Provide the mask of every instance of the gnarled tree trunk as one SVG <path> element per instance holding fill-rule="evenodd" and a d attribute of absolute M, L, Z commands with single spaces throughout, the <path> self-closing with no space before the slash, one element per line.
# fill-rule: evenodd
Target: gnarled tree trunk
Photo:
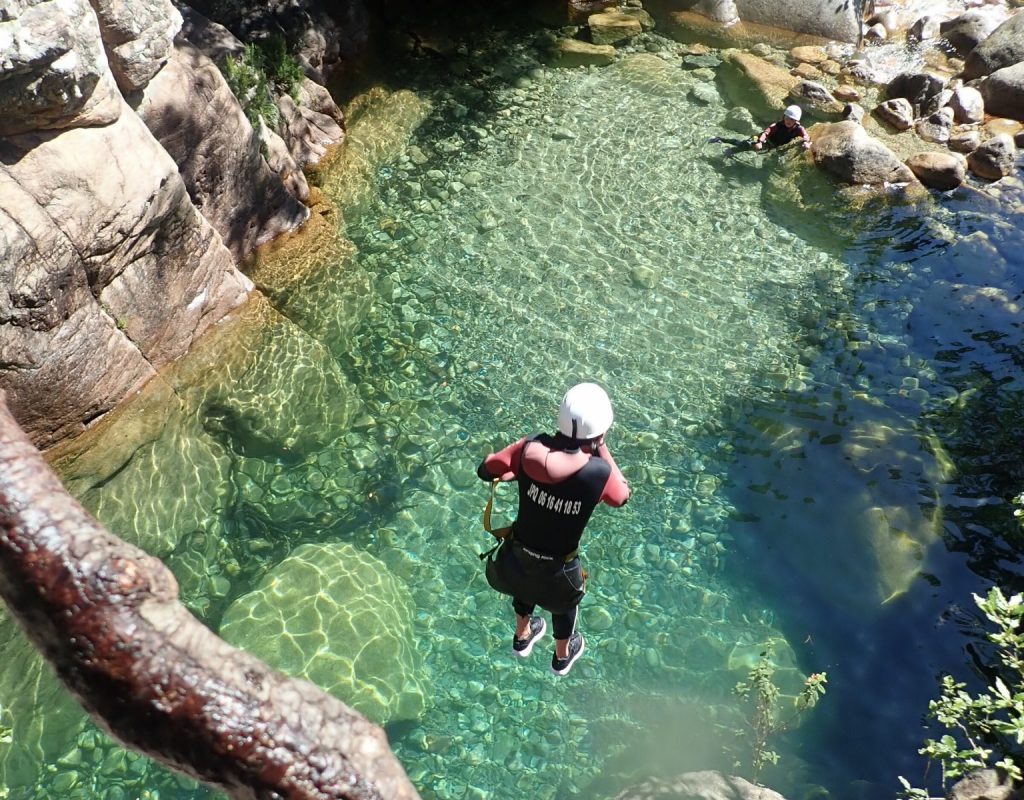
<path fill-rule="evenodd" d="M 8 412 L 0 392 L 0 593 L 33 642 L 41 649 L 67 687 L 102 726 L 124 744 L 239 798 L 287 798 L 291 800 L 389 799 L 410 800 L 419 796 L 390 750 L 382 729 L 308 682 L 288 678 L 215 636 L 180 605 L 175 578 L 160 561 L 111 535 L 70 496 Z"/>

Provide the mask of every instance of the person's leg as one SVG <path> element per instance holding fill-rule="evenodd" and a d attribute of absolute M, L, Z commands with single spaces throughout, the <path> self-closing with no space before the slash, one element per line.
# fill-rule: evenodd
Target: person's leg
<path fill-rule="evenodd" d="M 530 625 L 530 621 L 535 609 L 535 605 L 527 603 L 517 598 L 513 598 L 513 607 L 516 617 L 516 630 L 515 635 L 517 639 L 525 639 L 529 637 L 531 632 Z"/>
<path fill-rule="evenodd" d="M 552 624 L 555 641 L 555 654 L 557 658 L 564 659 L 568 657 L 569 640 L 575 629 L 578 612 L 578 607 L 573 606 L 567 613 L 552 613 Z"/>
<path fill-rule="evenodd" d="M 727 137 L 715 136 L 709 139 L 709 143 L 719 143 L 733 146 L 742 149 L 749 149 L 751 146 L 751 138 L 733 138 Z"/>

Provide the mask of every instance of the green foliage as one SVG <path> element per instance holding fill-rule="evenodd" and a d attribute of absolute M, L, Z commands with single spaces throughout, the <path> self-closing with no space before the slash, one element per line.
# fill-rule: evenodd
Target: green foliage
<path fill-rule="evenodd" d="M 289 52 L 284 38 L 280 36 L 271 36 L 256 44 L 246 44 L 240 56 L 229 56 L 224 64 L 223 73 L 228 84 L 254 127 L 258 127 L 260 119 L 272 127 L 277 123 L 279 114 L 274 100 L 275 94 L 288 94 L 297 101 L 305 73 L 301 65 Z"/>
<path fill-rule="evenodd" d="M 305 76 L 304 70 L 298 60 L 289 54 L 285 40 L 280 36 L 272 36 L 261 42 L 261 47 L 265 71 L 280 92 L 288 94 L 297 102 L 301 83 Z"/>
<path fill-rule="evenodd" d="M 264 58 L 261 50 L 255 44 L 246 44 L 240 56 L 229 56 L 224 63 L 223 73 L 231 91 L 238 100 L 251 124 L 257 128 L 261 119 L 272 127 L 278 121 L 278 111 L 272 96 L 268 77 L 264 67 Z"/>
<path fill-rule="evenodd" d="M 985 691 L 975 697 L 966 691 L 966 685 L 947 675 L 942 678 L 940 698 L 929 703 L 929 714 L 950 731 L 937 740 L 928 739 L 919 752 L 941 763 L 943 786 L 971 772 L 993 766 L 1016 782 L 1021 781 L 1024 762 L 1024 635 L 1020 632 L 1024 616 L 1024 599 L 1019 593 L 1007 599 L 999 588 L 995 586 L 984 599 L 974 594 L 975 602 L 995 628 L 987 637 L 995 646 L 999 669 L 1008 679 L 995 675 Z M 928 794 L 913 787 L 901 776 L 905 798 L 925 798 Z"/>
<path fill-rule="evenodd" d="M 760 773 L 767 765 L 778 763 L 779 755 L 770 745 L 771 740 L 790 726 L 799 715 L 814 707 L 826 691 L 827 673 L 815 673 L 808 677 L 799 696 L 793 699 L 791 708 L 788 714 L 780 706 L 780 691 L 773 678 L 775 670 L 771 650 L 761 653 L 757 662 L 748 674 L 747 680 L 738 682 L 733 693 L 747 702 L 746 726 L 733 732 L 737 739 L 747 743 L 750 753 L 750 773 L 752 781 L 757 782 Z M 735 768 L 742 769 L 744 763 L 737 757 Z"/>

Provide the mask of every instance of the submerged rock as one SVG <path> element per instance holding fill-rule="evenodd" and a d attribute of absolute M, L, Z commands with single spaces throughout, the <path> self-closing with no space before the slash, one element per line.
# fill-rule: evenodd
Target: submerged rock
<path fill-rule="evenodd" d="M 727 51 L 723 54 L 725 62 L 740 72 L 752 85 L 761 101 L 762 109 L 753 108 L 754 113 L 774 113 L 782 110 L 786 105 L 790 93 L 801 81 L 787 71 L 764 59 L 746 52 L 734 49 Z"/>
<path fill-rule="evenodd" d="M 253 591 L 239 598 L 225 613 L 219 634 L 227 641 L 248 650 L 289 675 L 309 680 L 378 723 L 418 717 L 426 705 L 420 681 L 419 658 L 413 639 L 411 605 L 406 587 L 390 574 L 383 563 L 348 543 L 302 545 L 271 571 Z"/>
<path fill-rule="evenodd" d="M 623 791 L 616 795 L 614 800 L 784 800 L 783 796 L 772 790 L 752 783 L 741 777 L 731 776 L 715 771 L 688 772 L 671 779 L 654 778 Z"/>
<path fill-rule="evenodd" d="M 604 66 L 616 61 L 616 52 L 614 46 L 594 44 L 573 39 L 560 39 L 555 45 L 551 52 L 551 58 L 553 65 L 561 67 Z"/>

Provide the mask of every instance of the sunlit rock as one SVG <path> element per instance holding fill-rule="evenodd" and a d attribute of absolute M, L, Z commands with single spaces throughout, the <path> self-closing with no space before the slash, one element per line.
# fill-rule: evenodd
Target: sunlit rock
<path fill-rule="evenodd" d="M 229 250 L 192 204 L 176 166 L 135 114 L 126 109 L 114 123 L 99 127 L 74 127 L 54 136 L 25 134 L 6 140 L 11 159 L 0 169 L 0 179 L 12 188 L 1 193 L 0 229 L 18 246 L 0 268 L 6 285 L 21 287 L 17 313 L 33 323 L 0 328 L 0 347 L 6 354 L 2 370 L 9 403 L 20 424 L 44 447 L 78 432 L 163 367 L 186 352 L 194 340 L 246 298 L 253 284 L 236 269 Z"/>
<path fill-rule="evenodd" d="M 997 180 L 1014 172 L 1017 153 L 1017 149 L 1012 138 L 1004 133 L 984 142 L 968 156 L 968 165 L 971 171 L 980 177 L 990 180 Z"/>
<path fill-rule="evenodd" d="M 906 130 L 913 126 L 914 120 L 914 109 L 908 100 L 904 98 L 894 98 L 883 102 L 875 107 L 875 114 L 898 130 Z"/>
<path fill-rule="evenodd" d="M 955 122 L 963 124 L 975 124 L 983 121 L 985 116 L 984 100 L 980 92 L 975 88 L 968 86 L 960 86 L 953 91 L 949 105 L 953 109 Z"/>
<path fill-rule="evenodd" d="M 989 114 L 1006 117 L 1016 120 L 1024 120 L 1024 61 L 1014 65 L 997 70 L 989 75 L 980 85 L 980 90 L 985 102 L 985 108 Z"/>
<path fill-rule="evenodd" d="M 963 80 L 970 80 L 990 74 L 995 71 L 1024 61 L 1024 14 L 1017 13 L 1005 21 L 975 48 L 971 51 L 966 60 L 963 72 Z"/>
<path fill-rule="evenodd" d="M 966 176 L 966 162 L 964 158 L 954 153 L 938 153 L 928 152 L 917 154 L 906 161 L 907 165 L 925 186 L 942 190 L 948 190 L 953 189 L 962 184 Z"/>
<path fill-rule="evenodd" d="M 869 135 L 861 125 L 850 120 L 826 125 L 815 126 L 812 132 L 812 153 L 816 164 L 845 182 L 856 184 L 871 184 L 896 183 L 916 180 L 908 167 L 900 161 L 889 148 Z"/>
<path fill-rule="evenodd" d="M 170 57 L 174 38 L 182 26 L 182 16 L 169 0 L 144 0 L 128 3 L 117 0 L 90 0 L 96 14 L 111 70 L 121 91 L 126 95 L 144 88 Z"/>
<path fill-rule="evenodd" d="M 952 129 L 954 114 L 954 110 L 949 107 L 944 107 L 922 119 L 915 121 L 915 130 L 920 138 L 925 141 L 937 143 L 944 143 L 948 141 Z"/>
<path fill-rule="evenodd" d="M 1001 21 L 995 9 L 980 9 L 968 11 L 950 20 L 943 22 L 940 27 L 940 33 L 961 56 L 967 56 L 997 28 Z"/>
<path fill-rule="evenodd" d="M 377 723 L 418 717 L 425 705 L 419 672 L 419 660 L 413 640 L 411 607 L 407 588 L 394 578 L 380 561 L 348 544 L 302 545 L 268 574 L 256 589 L 238 599 L 225 613 L 219 633 L 227 641 L 250 651 L 285 673 L 314 682 Z"/>
<path fill-rule="evenodd" d="M 107 124 L 117 119 L 122 109 L 122 100 L 108 67 L 95 14 L 86 0 L 28 0 L 20 3 L 7 3 L 0 17 L 0 105 L 5 111 L 0 117 L 0 137 L 32 131 Z"/>

